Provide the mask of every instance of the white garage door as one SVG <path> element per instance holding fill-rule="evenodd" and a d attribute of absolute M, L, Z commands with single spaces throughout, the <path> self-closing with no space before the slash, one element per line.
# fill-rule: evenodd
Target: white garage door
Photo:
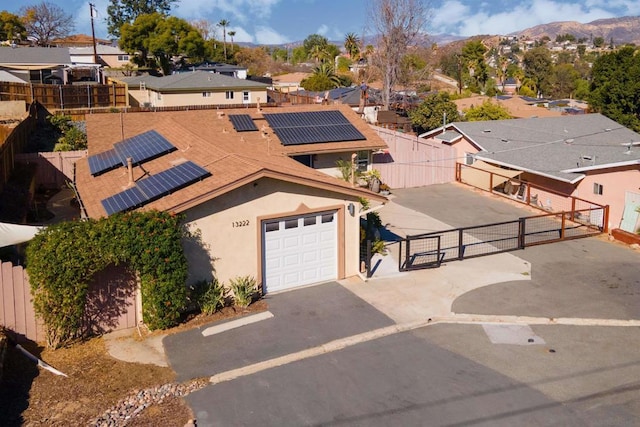
<path fill-rule="evenodd" d="M 263 225 L 264 259 L 264 292 L 272 292 L 324 281 L 335 280 L 337 276 L 337 220 L 336 211 L 265 221 Z"/>

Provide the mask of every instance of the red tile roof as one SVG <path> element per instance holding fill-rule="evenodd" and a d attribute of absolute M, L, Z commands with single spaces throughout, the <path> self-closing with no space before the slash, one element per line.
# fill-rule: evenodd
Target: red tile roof
<path fill-rule="evenodd" d="M 142 209 L 154 209 L 180 212 L 234 189 L 263 177 L 269 177 L 297 183 L 355 197 L 363 197 L 383 201 L 383 197 L 362 188 L 354 188 L 348 183 L 307 167 L 288 157 L 294 154 L 332 152 L 354 152 L 359 150 L 385 148 L 385 144 L 371 128 L 352 110 L 346 106 L 337 105 L 333 106 L 301 106 L 289 108 L 263 109 L 259 112 L 256 108 L 238 109 L 185 111 L 174 112 L 108 113 L 87 115 L 87 131 L 90 156 L 112 149 L 114 143 L 154 129 L 172 143 L 178 150 L 133 168 L 134 180 L 142 178 L 147 171 L 151 176 L 186 160 L 190 160 L 209 171 L 212 176 L 146 205 Z M 319 110 L 340 110 L 367 139 L 362 141 L 308 144 L 300 146 L 283 146 L 262 117 L 263 112 L 275 113 Z M 77 161 L 76 183 L 81 199 L 89 217 L 98 217 L 107 215 L 100 201 L 129 187 L 129 180 L 126 168 L 122 167 L 94 177 L 90 173 L 87 158 Z M 251 132 L 236 132 L 228 118 L 228 114 L 250 114 L 260 130 Z"/>

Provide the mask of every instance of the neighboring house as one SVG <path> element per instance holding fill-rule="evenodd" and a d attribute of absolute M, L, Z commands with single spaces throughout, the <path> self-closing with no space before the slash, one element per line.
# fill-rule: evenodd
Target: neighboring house
<path fill-rule="evenodd" d="M 510 114 L 515 118 L 546 117 L 558 117 L 562 115 L 562 111 L 556 110 L 551 110 L 545 106 L 539 106 L 524 97 L 519 96 L 499 95 L 495 97 L 488 97 L 483 95 L 481 96 L 474 96 L 467 98 L 457 99 L 453 101 L 456 105 L 459 112 L 463 114 L 468 108 L 481 106 L 486 101 L 496 102 L 500 105 L 507 109 Z"/>
<path fill-rule="evenodd" d="M 399 114 L 394 111 L 384 111 L 378 110 L 377 113 L 375 123 L 376 125 L 387 129 L 396 130 L 402 132 L 412 132 L 412 127 L 411 120 L 407 117 Z"/>
<path fill-rule="evenodd" d="M 218 74 L 241 79 L 247 79 L 248 73 L 247 75 L 248 69 L 244 67 L 222 63 L 214 62 L 207 62 L 200 64 L 179 69 L 174 73 L 183 73 L 197 71 L 201 71 Z"/>
<path fill-rule="evenodd" d="M 76 185 L 86 216 L 93 218 L 103 217 L 119 211 L 156 209 L 184 215 L 186 224 L 193 230 L 199 230 L 201 244 L 184 242 L 189 265 L 189 283 L 216 278 L 224 283 L 236 276 L 252 275 L 257 279 L 266 293 L 326 281 L 346 278 L 360 273 L 360 198 L 370 199 L 374 204 L 385 202 L 386 198 L 303 165 L 289 157 L 300 151 L 310 151 L 311 146 L 320 152 L 346 149 L 351 143 L 354 151 L 364 144 L 360 141 L 348 141 L 367 126 L 352 110 L 317 106 L 313 110 L 296 108 L 201 110 L 87 115 L 87 128 L 90 156 L 77 162 Z M 383 144 L 372 130 L 363 135 L 373 147 Z M 131 157 L 131 167 L 127 167 L 126 157 Z"/>
<path fill-rule="evenodd" d="M 158 77 L 149 75 L 112 79 L 127 84 L 132 106 L 168 107 L 183 106 L 228 105 L 246 105 L 267 102 L 267 84 L 252 81 L 204 71 L 193 71 Z"/>
<path fill-rule="evenodd" d="M 68 78 L 72 63 L 68 48 L 24 47 L 0 48 L 0 69 L 8 72 L 18 78 L 27 83 L 45 83 L 64 84 L 68 83 Z"/>
<path fill-rule="evenodd" d="M 518 87 L 518 83 L 516 79 L 512 77 L 509 77 L 501 84 L 496 85 L 496 89 L 500 90 L 501 91 L 506 95 L 514 95 L 517 93 Z"/>
<path fill-rule="evenodd" d="M 473 122 L 455 122 L 423 134 L 419 137 L 452 146 L 456 149 L 456 156 L 461 163 L 472 164 L 478 160 L 493 165 L 493 171 L 497 173 L 501 170 L 508 176 L 518 175 L 524 181 L 547 188 L 568 196 L 573 196 L 596 203 L 610 206 L 609 228 L 633 228 L 626 223 L 636 223 L 637 215 L 634 210 L 640 203 L 640 135 L 600 114 L 582 114 L 557 117 L 519 119 Z M 539 203 L 548 208 L 553 209 L 546 197 Z"/>
<path fill-rule="evenodd" d="M 96 46 L 105 45 L 110 45 L 113 43 L 109 40 L 97 38 L 94 39 L 92 36 L 85 34 L 76 34 L 63 38 L 54 40 L 51 44 L 57 47 L 91 47 L 95 44 Z"/>
<path fill-rule="evenodd" d="M 112 68 L 121 68 L 128 64 L 133 65 L 130 61 L 130 55 L 120 49 L 116 46 L 106 45 L 96 45 L 97 63 L 105 67 Z M 77 64 L 97 64 L 94 60 L 94 51 L 93 47 L 72 47 L 69 48 L 72 61 Z"/>
<path fill-rule="evenodd" d="M 284 93 L 288 93 L 295 92 L 302 89 L 301 84 L 302 80 L 311 76 L 311 73 L 298 72 L 294 73 L 289 73 L 276 76 L 273 77 L 273 89 Z"/>

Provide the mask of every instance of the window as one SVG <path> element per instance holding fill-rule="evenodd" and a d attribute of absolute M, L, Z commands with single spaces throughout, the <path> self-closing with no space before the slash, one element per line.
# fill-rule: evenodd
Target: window
<path fill-rule="evenodd" d="M 272 223 L 267 223 L 265 226 L 265 231 L 268 232 L 278 231 L 280 223 L 278 222 L 270 222 Z"/>
<path fill-rule="evenodd" d="M 603 193 L 603 186 L 602 184 L 594 183 L 593 188 L 593 193 L 598 195 L 602 195 Z"/>
<path fill-rule="evenodd" d="M 357 156 L 357 170 L 361 172 L 363 172 L 367 171 L 369 162 L 369 152 L 367 151 L 358 151 Z"/>
<path fill-rule="evenodd" d="M 317 220 L 316 216 L 313 216 L 309 217 L 305 217 L 304 220 L 304 226 L 311 226 L 316 224 Z"/>
<path fill-rule="evenodd" d="M 332 213 L 328 214 L 323 214 L 322 217 L 321 221 L 322 223 L 326 223 L 333 222 L 334 218 L 334 214 Z"/>
<path fill-rule="evenodd" d="M 129 55 L 118 55 L 117 58 L 118 61 L 121 62 L 128 62 L 129 60 Z"/>
<path fill-rule="evenodd" d="M 212 93 L 210 92 L 202 92 L 202 97 L 209 98 L 207 97 L 211 97 Z"/>
<path fill-rule="evenodd" d="M 228 100 L 234 99 L 234 92 L 232 91 L 226 91 L 225 93 L 227 101 Z"/>
<path fill-rule="evenodd" d="M 293 156 L 293 159 L 305 165 L 305 166 L 313 168 L 313 156 L 311 155 L 296 155 L 298 156 Z"/>
<path fill-rule="evenodd" d="M 466 153 L 465 156 L 465 164 L 468 165 L 472 165 L 474 162 L 474 158 L 473 154 L 470 153 Z"/>
<path fill-rule="evenodd" d="M 248 102 L 250 97 L 249 98 L 249 93 L 248 91 L 244 91 L 243 94 L 243 100 L 244 102 Z"/>
<path fill-rule="evenodd" d="M 298 226 L 298 219 L 297 218 L 295 219 L 286 220 L 285 222 L 285 229 L 297 228 Z"/>

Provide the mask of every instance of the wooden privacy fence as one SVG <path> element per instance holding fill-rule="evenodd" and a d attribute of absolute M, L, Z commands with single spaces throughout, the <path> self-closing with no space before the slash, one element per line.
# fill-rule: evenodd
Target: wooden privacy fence
<path fill-rule="evenodd" d="M 136 279 L 133 274 L 122 267 L 111 266 L 96 275 L 89 286 L 84 323 L 85 330 L 98 334 L 138 326 L 140 319 L 139 313 L 141 309 L 138 295 Z M 21 341 L 26 339 L 37 342 L 42 342 L 46 340 L 45 329 L 42 323 L 36 316 L 33 306 L 28 275 L 23 266 L 16 266 L 9 262 L 1 262 L 0 267 L 0 324 L 15 332 Z"/>
<path fill-rule="evenodd" d="M 0 100 L 19 100 L 31 104 L 36 101 L 49 109 L 95 108 L 100 107 L 119 107 L 127 105 L 128 94 L 126 84 L 70 84 L 66 85 L 26 83 L 0 82 Z"/>
<path fill-rule="evenodd" d="M 380 171 L 382 182 L 386 184 L 391 188 L 408 188 L 443 183 L 447 183 L 455 181 L 456 154 L 454 149 L 449 146 L 434 144 L 419 138 L 415 135 L 407 134 L 375 126 L 371 126 L 385 142 L 389 148 L 386 152 L 373 154 L 372 167 Z"/>
<path fill-rule="evenodd" d="M 60 188 L 68 182 L 73 181 L 74 167 L 75 162 L 79 159 L 87 156 L 87 150 L 80 150 L 78 151 L 54 152 L 26 153 L 17 154 L 15 157 L 16 162 L 37 165 L 36 172 L 36 182 L 38 186 L 49 188 Z"/>
<path fill-rule="evenodd" d="M 31 105 L 29 115 L 22 122 L 12 129 L 8 131 L 8 136 L 0 144 L 0 190 L 4 187 L 12 173 L 16 154 L 24 151 L 29 139 L 30 134 L 36 126 L 37 118 L 36 105 Z"/>

